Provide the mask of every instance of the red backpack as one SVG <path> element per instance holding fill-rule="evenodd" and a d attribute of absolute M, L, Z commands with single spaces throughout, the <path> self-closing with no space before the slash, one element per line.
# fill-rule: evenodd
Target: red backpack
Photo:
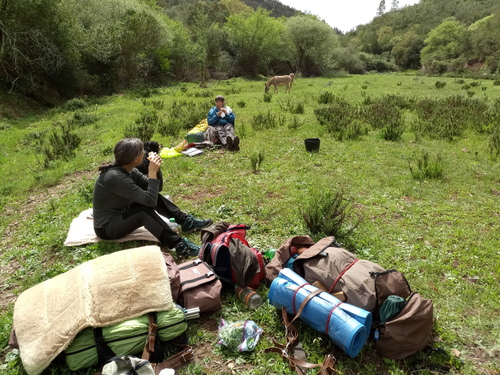
<path fill-rule="evenodd" d="M 205 232 L 210 232 L 215 238 L 211 239 L 212 236 L 204 237 L 202 233 L 202 238 L 209 238 L 203 243 L 199 254 L 199 258 L 209 264 L 217 275 L 222 283 L 225 290 L 233 290 L 236 284 L 242 287 L 249 287 L 256 289 L 265 277 L 265 267 L 262 255 L 260 251 L 250 246 L 246 238 L 246 230 L 251 228 L 243 224 L 231 225 L 221 228 L 221 223 L 217 223 L 205 230 Z"/>

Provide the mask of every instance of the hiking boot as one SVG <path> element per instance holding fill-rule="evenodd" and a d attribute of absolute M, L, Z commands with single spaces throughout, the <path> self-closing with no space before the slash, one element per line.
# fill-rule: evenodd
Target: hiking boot
<path fill-rule="evenodd" d="M 212 224 L 212 220 L 211 219 L 201 220 L 195 218 L 191 215 L 187 215 L 185 220 L 182 224 L 181 227 L 183 232 L 185 233 L 189 233 L 200 230 Z"/>
<path fill-rule="evenodd" d="M 233 149 L 233 139 L 229 137 L 226 138 L 227 149 L 230 151 L 234 150 Z"/>
<path fill-rule="evenodd" d="M 192 242 L 185 238 L 181 238 L 181 240 L 176 244 L 175 249 L 178 256 L 183 257 L 194 256 L 198 256 L 201 247 L 193 243 Z"/>
<path fill-rule="evenodd" d="M 234 136 L 236 137 L 232 140 L 233 148 L 232 146 L 232 151 L 240 151 L 240 147 L 239 146 L 240 140 L 238 136 Z"/>

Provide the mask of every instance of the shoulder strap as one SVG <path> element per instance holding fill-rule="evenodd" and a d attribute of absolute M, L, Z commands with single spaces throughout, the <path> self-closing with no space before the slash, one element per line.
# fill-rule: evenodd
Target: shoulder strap
<path fill-rule="evenodd" d="M 102 327 L 95 327 L 93 331 L 97 351 L 98 355 L 98 361 L 99 365 L 104 365 L 107 361 L 116 356 L 112 349 L 108 346 L 104 340 L 103 334 Z"/>
<path fill-rule="evenodd" d="M 319 289 L 307 296 L 301 304 L 294 318 L 289 323 L 288 318 L 288 314 L 285 307 L 282 308 L 282 316 L 285 329 L 285 334 L 287 342 L 286 345 L 279 344 L 276 340 L 273 339 L 275 347 L 265 349 L 265 352 L 275 352 L 281 354 L 283 360 L 288 362 L 291 370 L 295 370 L 298 375 L 306 375 L 306 370 L 304 369 L 320 368 L 320 369 L 317 375 L 331 375 L 335 373 L 334 366 L 336 361 L 335 357 L 331 354 L 326 355 L 324 361 L 320 364 L 312 364 L 294 357 L 293 354 L 294 349 L 299 343 L 299 336 L 296 327 L 292 324 L 301 314 L 305 306 L 310 300 L 323 291 Z"/>

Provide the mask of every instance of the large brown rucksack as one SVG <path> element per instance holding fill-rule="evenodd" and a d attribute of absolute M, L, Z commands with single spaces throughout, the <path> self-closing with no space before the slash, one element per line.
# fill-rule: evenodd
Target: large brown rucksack
<path fill-rule="evenodd" d="M 323 238 L 315 244 L 309 236 L 296 236 L 285 241 L 277 251 L 274 257 L 266 267 L 266 279 L 271 283 L 292 256 L 295 248 L 306 248 L 292 263 L 293 270 L 306 279 L 308 283 L 313 284 L 318 281 L 331 293 L 342 292 L 345 297 L 345 302 L 372 312 L 374 319 L 375 346 L 379 354 L 387 358 L 398 359 L 406 357 L 426 347 L 431 338 L 433 315 L 432 300 L 422 298 L 419 293 L 413 293 L 407 281 L 399 271 L 391 270 L 387 271 L 379 265 L 371 261 L 360 259 L 336 243 L 333 237 Z M 380 321 L 379 311 L 382 306 L 389 296 L 397 296 L 403 299 L 403 309 L 388 321 L 384 322 Z"/>

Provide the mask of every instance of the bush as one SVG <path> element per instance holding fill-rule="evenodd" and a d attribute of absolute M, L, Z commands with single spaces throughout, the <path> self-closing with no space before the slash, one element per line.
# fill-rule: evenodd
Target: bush
<path fill-rule="evenodd" d="M 55 129 L 49 134 L 48 139 L 44 143 L 42 151 L 44 156 L 43 167 L 45 168 L 49 168 L 52 161 L 59 159 L 67 160 L 75 156 L 75 151 L 81 142 L 81 138 L 77 135 L 71 132 L 72 128 L 71 124 L 58 123 L 54 123 L 54 126 L 58 126 L 62 129 L 60 136 Z"/>
<path fill-rule="evenodd" d="M 250 156 L 250 162 L 252 170 L 253 173 L 257 173 L 260 169 L 260 167 L 264 159 L 264 153 L 261 151 L 254 153 Z"/>
<path fill-rule="evenodd" d="M 321 92 L 318 98 L 318 103 L 321 104 L 327 104 L 331 103 L 336 100 L 336 98 L 334 94 L 330 92 Z"/>
<path fill-rule="evenodd" d="M 337 99 L 327 106 L 323 106 L 315 109 L 314 113 L 320 124 L 326 127 L 327 132 L 333 133 L 336 138 L 340 140 L 344 138 L 345 131 L 346 131 L 354 119 L 354 107 L 346 101 L 339 99 Z"/>
<path fill-rule="evenodd" d="M 77 98 L 75 98 L 68 101 L 64 104 L 63 109 L 67 111 L 74 111 L 88 107 L 88 103 L 83 99 Z"/>
<path fill-rule="evenodd" d="M 292 120 L 288 125 L 288 128 L 291 130 L 296 130 L 302 126 L 305 122 L 304 120 L 300 120 L 298 116 L 294 116 L 293 115 Z"/>
<path fill-rule="evenodd" d="M 254 130 L 259 131 L 259 130 L 272 129 L 284 124 L 285 120 L 284 116 L 279 115 L 272 112 L 271 110 L 266 113 L 261 112 L 256 115 L 252 116 L 251 124 Z"/>
<path fill-rule="evenodd" d="M 500 154 L 500 126 L 498 123 L 490 136 L 488 145 L 490 157 L 495 160 L 497 159 Z"/>
<path fill-rule="evenodd" d="M 362 107 L 360 112 L 364 120 L 374 129 L 381 129 L 387 127 L 400 128 L 402 127 L 403 117 L 401 106 L 406 106 L 403 97 L 403 101 L 396 96 L 385 96 L 372 101 L 371 104 L 369 104 Z"/>
<path fill-rule="evenodd" d="M 431 157 L 427 151 L 423 151 L 419 154 L 415 153 L 413 155 L 413 160 L 409 160 L 408 163 L 410 171 L 414 179 L 418 180 L 429 179 L 443 179 L 443 170 L 444 170 L 442 157 L 438 154 L 437 154 L 434 161 L 431 161 Z M 416 165 L 416 169 L 412 164 L 412 161 Z"/>
<path fill-rule="evenodd" d="M 435 86 L 438 89 L 444 88 L 447 84 L 445 81 L 436 81 Z"/>
<path fill-rule="evenodd" d="M 145 142 L 151 140 L 156 130 L 156 127 L 159 119 L 156 110 L 148 110 L 143 112 L 142 112 L 140 118 L 136 119 L 134 124 L 126 125 L 124 132 L 124 138 L 138 138 Z"/>
<path fill-rule="evenodd" d="M 343 191 L 335 193 L 329 191 L 319 190 L 315 190 L 308 193 L 309 200 L 303 204 L 303 208 L 300 213 L 307 227 L 312 234 L 324 236 L 333 236 L 338 240 L 347 238 L 356 228 L 361 223 L 361 217 L 354 215 L 352 208 L 352 202 L 346 198 Z"/>

